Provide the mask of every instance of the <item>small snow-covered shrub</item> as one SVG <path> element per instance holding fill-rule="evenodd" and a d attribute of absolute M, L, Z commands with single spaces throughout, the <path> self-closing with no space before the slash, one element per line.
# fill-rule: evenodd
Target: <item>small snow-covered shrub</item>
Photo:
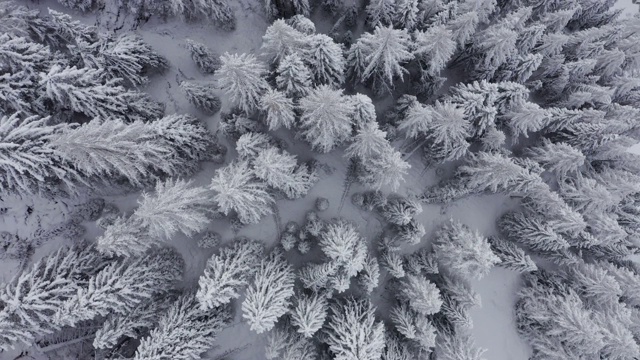
<path fill-rule="evenodd" d="M 190 51 L 192 59 L 196 64 L 200 71 L 206 74 L 213 74 L 220 68 L 221 64 L 219 57 L 219 55 L 211 50 L 203 44 L 189 39 L 187 39 L 186 42 L 187 49 Z"/>
<path fill-rule="evenodd" d="M 191 103 L 197 108 L 210 114 L 214 114 L 220 110 L 221 104 L 219 97 L 214 94 L 214 86 L 211 84 L 182 81 L 180 86 L 190 103 Z"/>
<path fill-rule="evenodd" d="M 202 248 L 215 248 L 219 246 L 221 241 L 221 237 L 219 233 L 211 231 L 208 231 L 204 233 L 204 234 L 198 241 L 197 245 Z"/>
<path fill-rule="evenodd" d="M 323 197 L 320 197 L 316 199 L 315 207 L 317 211 L 324 211 L 328 209 L 330 204 L 329 205 L 329 200 Z"/>

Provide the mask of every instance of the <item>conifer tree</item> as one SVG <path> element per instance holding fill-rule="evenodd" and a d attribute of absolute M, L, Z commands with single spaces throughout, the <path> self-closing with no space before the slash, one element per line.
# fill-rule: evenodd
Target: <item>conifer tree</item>
<path fill-rule="evenodd" d="M 130 93 L 119 84 L 120 79 L 113 79 L 102 82 L 103 70 L 86 68 L 66 67 L 56 64 L 51 67 L 47 73 L 40 73 L 40 84 L 44 86 L 46 97 L 54 102 L 61 108 L 66 108 L 93 117 L 107 118 L 124 115 L 127 109 L 127 97 Z"/>
<path fill-rule="evenodd" d="M 264 181 L 270 186 L 283 192 L 287 198 L 292 199 L 299 198 L 305 195 L 315 182 L 317 176 L 304 165 L 297 166 L 295 156 L 285 152 L 281 152 L 277 149 L 272 147 L 261 152 L 253 159 L 252 164 L 256 177 Z"/>
<path fill-rule="evenodd" d="M 288 129 L 292 127 L 295 121 L 294 102 L 282 92 L 277 90 L 269 89 L 265 93 L 260 100 L 260 110 L 264 112 L 266 116 L 265 120 L 270 130 L 275 130 L 283 126 Z"/>
<path fill-rule="evenodd" d="M 362 270 L 366 257 L 366 245 L 363 239 L 357 231 L 354 225 L 343 220 L 339 220 L 334 222 L 327 224 L 324 230 L 321 234 L 319 244 L 323 252 L 330 260 L 335 262 L 344 268 L 349 277 L 356 276 L 358 272 Z"/>
<path fill-rule="evenodd" d="M 221 88 L 228 94 L 233 105 L 237 106 L 246 113 L 250 113 L 257 109 L 260 97 L 270 87 L 263 77 L 266 71 L 265 67 L 251 54 L 243 54 L 239 55 L 226 53 L 220 57 L 222 64 L 216 74 Z"/>
<path fill-rule="evenodd" d="M 322 34 L 316 34 L 309 36 L 306 40 L 307 44 L 300 54 L 302 60 L 311 72 L 312 80 L 313 84 L 317 86 L 322 84 L 334 86 L 339 86 L 344 82 L 345 60 L 342 47 L 334 42 L 329 36 Z"/>
<path fill-rule="evenodd" d="M 265 150 L 275 146 L 274 141 L 269 135 L 263 133 L 255 132 L 248 132 L 239 137 L 239 138 L 236 142 L 236 150 L 240 159 L 245 160 L 253 159 L 261 152 Z"/>
<path fill-rule="evenodd" d="M 290 299 L 294 294 L 293 288 L 295 279 L 292 267 L 287 262 L 280 253 L 276 250 L 269 255 L 269 257 L 261 262 L 256 274 L 254 281 L 247 290 L 245 299 L 242 305 L 243 318 L 247 320 L 251 329 L 259 334 L 272 329 L 279 318 L 287 313 L 290 303 Z"/>
<path fill-rule="evenodd" d="M 312 91 L 309 95 L 302 99 L 299 106 L 302 112 L 300 121 L 301 135 L 316 149 L 324 153 L 328 152 L 349 138 L 351 131 L 351 116 L 353 112 L 353 104 L 346 99 L 340 90 L 335 90 L 325 84 Z"/>
<path fill-rule="evenodd" d="M 155 52 L 140 36 L 133 34 L 122 34 L 113 40 L 104 44 L 98 53 L 98 62 L 97 66 L 104 69 L 107 75 L 112 78 L 120 78 L 136 86 L 149 82 L 145 73 L 152 69 L 161 70 L 169 66 L 167 60 Z"/>
<path fill-rule="evenodd" d="M 209 310 L 203 310 L 199 308 L 197 300 L 194 293 L 185 293 L 179 297 L 159 319 L 157 327 L 152 330 L 147 337 L 142 339 L 134 357 L 135 360 L 152 359 L 150 358 L 185 360 L 199 358 L 205 352 L 214 346 L 216 336 L 232 319 L 232 313 L 228 307 L 220 307 Z"/>
<path fill-rule="evenodd" d="M 113 312 L 121 314 L 125 314 L 133 310 L 138 304 L 172 288 L 175 282 L 181 278 L 184 266 L 184 262 L 180 255 L 170 248 L 165 248 L 158 251 L 141 257 L 112 262 L 88 280 L 87 287 L 81 288 L 58 308 L 51 320 L 58 326 L 72 326 L 82 321 L 90 320 L 100 316 L 105 316 Z"/>
<path fill-rule="evenodd" d="M 59 329 L 58 325 L 51 320 L 58 309 L 82 287 L 87 285 L 86 277 L 104 265 L 103 259 L 95 248 L 84 243 L 71 247 L 64 247 L 37 261 L 32 267 L 17 274 L 0 290 L 0 302 L 2 306 L 0 310 L 0 349 L 7 351 L 20 343 L 29 345 L 42 335 L 50 334 Z"/>
<path fill-rule="evenodd" d="M 565 143 L 553 143 L 544 139 L 542 145 L 527 149 L 526 155 L 541 164 L 545 169 L 554 173 L 560 178 L 566 177 L 568 175 L 575 175 L 582 169 L 585 164 L 586 158 L 584 154 L 579 150 Z"/>
<path fill-rule="evenodd" d="M 391 25 L 394 19 L 396 6 L 395 5 L 395 1 L 391 0 L 373 0 L 367 5 L 366 9 L 367 17 L 367 21 L 368 25 L 372 28 L 379 26 L 384 26 Z"/>
<path fill-rule="evenodd" d="M 220 110 L 221 106 L 221 100 L 213 92 L 213 88 L 212 84 L 184 81 L 180 83 L 180 88 L 185 94 L 190 103 L 192 103 L 195 107 L 208 113 L 209 114 L 214 114 Z"/>
<path fill-rule="evenodd" d="M 7 192 L 30 194 L 36 194 L 47 188 L 47 184 L 51 179 L 55 179 L 72 188 L 82 180 L 69 164 L 56 157 L 54 148 L 50 144 L 51 139 L 55 139 L 68 126 L 64 124 L 52 125 L 49 118 L 40 118 L 36 116 L 21 118 L 18 113 L 11 116 L 1 116 L 0 121 L 0 141 L 4 150 L 0 152 L 2 175 L 0 179 L 0 189 Z"/>
<path fill-rule="evenodd" d="M 309 295 L 301 295 L 296 298 L 296 307 L 292 310 L 291 319 L 292 325 L 297 326 L 297 331 L 306 337 L 311 338 L 317 331 L 321 329 L 325 322 L 327 316 L 328 306 L 326 298 L 322 294 L 316 293 Z"/>
<path fill-rule="evenodd" d="M 124 178 L 136 187 L 160 174 L 171 176 L 178 176 L 195 169 L 199 161 L 204 160 L 206 154 L 213 142 L 211 135 L 207 129 L 190 116 L 171 115 L 150 123 L 139 121 L 127 124 L 120 120 L 103 121 L 95 119 L 78 127 L 68 129 L 52 141 L 51 145 L 58 156 L 74 164 L 75 168 L 87 177 L 110 175 Z"/>
<path fill-rule="evenodd" d="M 486 238 L 482 237 L 477 231 L 473 231 L 461 223 L 456 221 L 450 221 L 443 226 L 437 233 L 434 248 L 440 264 L 447 270 L 464 278 L 475 278 L 479 279 L 486 275 L 494 265 L 501 261 L 492 251 Z"/>
<path fill-rule="evenodd" d="M 401 0 L 397 2 L 395 7 L 394 22 L 398 27 L 407 29 L 409 31 L 413 30 L 417 26 L 420 19 L 420 0 Z"/>
<path fill-rule="evenodd" d="M 370 124 L 376 122 L 377 118 L 375 107 L 370 97 L 360 93 L 350 96 L 350 100 L 351 100 L 354 106 L 353 121 L 353 126 L 355 130 L 361 130 L 365 125 Z"/>
<path fill-rule="evenodd" d="M 298 97 L 306 96 L 309 92 L 311 87 L 311 73 L 309 69 L 303 62 L 298 54 L 293 53 L 284 57 L 280 62 L 276 71 L 277 75 L 276 80 L 277 87 L 289 96 Z"/>
<path fill-rule="evenodd" d="M 337 301 L 330 306 L 330 313 L 325 334 L 325 341 L 329 348 L 335 359 L 345 360 L 347 359 L 370 360 L 380 359 L 385 346 L 385 331 L 382 322 L 376 321 L 374 313 L 375 309 L 369 301 L 359 300 L 352 298 L 348 298 Z"/>
<path fill-rule="evenodd" d="M 124 338 L 139 339 L 147 329 L 152 329 L 156 325 L 160 317 L 176 299 L 173 295 L 162 294 L 138 305 L 126 314 L 122 314 L 112 313 L 107 316 L 102 326 L 96 333 L 93 342 L 94 349 L 108 349 L 115 346 Z"/>
<path fill-rule="evenodd" d="M 206 74 L 214 74 L 221 66 L 221 62 L 219 58 L 219 55 L 215 53 L 205 45 L 201 43 L 189 39 L 185 40 L 186 46 L 190 53 L 191 57 L 196 64 L 200 71 Z"/>
<path fill-rule="evenodd" d="M 409 50 L 409 44 L 410 38 L 406 30 L 398 30 L 391 27 L 383 27 L 377 26 L 373 33 L 365 33 L 359 38 L 355 48 L 362 52 L 363 61 L 366 66 L 363 70 L 360 78 L 356 80 L 364 83 L 370 80 L 373 81 L 374 90 L 380 93 L 387 91 L 392 88 L 394 79 L 398 78 L 402 79 L 403 75 L 408 72 L 403 65 L 414 57 Z M 350 67 L 357 64 L 351 63 Z"/>
<path fill-rule="evenodd" d="M 540 251 L 554 251 L 568 248 L 569 244 L 565 238 L 554 231 L 553 227 L 542 219 L 529 213 L 523 213 L 518 212 L 505 214 L 499 221 L 498 225 L 500 229 L 509 239 L 532 249 Z"/>
<path fill-rule="evenodd" d="M 299 273 L 299 277 L 305 288 L 318 292 L 323 289 L 330 287 L 332 279 L 338 271 L 338 264 L 335 262 L 326 262 L 321 264 L 311 264 L 302 268 Z"/>
<path fill-rule="evenodd" d="M 358 283 L 362 289 L 364 289 L 367 294 L 371 294 L 376 287 L 378 287 L 380 279 L 380 269 L 377 258 L 371 255 L 367 255 L 362 271 L 358 275 Z"/>
<path fill-rule="evenodd" d="M 453 55 L 456 49 L 457 44 L 452 38 L 452 33 L 444 25 L 430 27 L 425 31 L 416 31 L 414 35 L 416 43 L 413 50 L 413 54 L 417 59 L 425 64 L 428 72 L 433 75 L 436 75 L 445 68 L 449 60 Z"/>
<path fill-rule="evenodd" d="M 419 349 L 426 353 L 431 353 L 432 349 L 436 343 L 436 329 L 426 316 L 413 310 L 405 303 L 401 303 L 392 309 L 390 313 L 391 320 L 397 331 L 402 335 L 409 346 L 417 345 Z"/>
<path fill-rule="evenodd" d="M 436 343 L 435 353 L 438 359 L 447 360 L 455 360 L 459 359 L 474 360 L 484 360 L 483 354 L 486 350 L 478 347 L 468 333 L 464 332 L 458 332 L 454 333 L 447 331 L 440 331 L 438 335 Z"/>
<path fill-rule="evenodd" d="M 247 285 L 257 270 L 260 258 L 264 251 L 263 245 L 259 242 L 246 239 L 237 239 L 229 246 L 222 248 L 218 254 L 214 254 L 207 262 L 204 273 L 199 280 L 199 288 L 196 296 L 201 308 L 205 310 L 209 310 L 223 305 L 240 296 L 239 291 L 241 287 Z"/>
<path fill-rule="evenodd" d="M 182 233 L 188 236 L 203 231 L 209 220 L 208 215 L 214 214 L 212 196 L 207 188 L 193 186 L 191 181 L 169 180 L 157 183 L 153 194 L 142 192 L 142 199 L 138 202 L 139 206 L 134 213 L 136 218 L 140 219 L 140 225 L 144 227 L 152 237 L 164 238 L 169 239 L 177 233 Z"/>
<path fill-rule="evenodd" d="M 415 215 L 422 213 L 422 206 L 417 201 L 402 197 L 396 197 L 388 199 L 387 203 L 382 207 L 381 212 L 385 219 L 394 224 L 402 226 L 403 225 L 407 225 Z"/>
<path fill-rule="evenodd" d="M 261 48 L 262 53 L 268 61 L 269 63 L 278 64 L 287 56 L 298 52 L 305 44 L 306 36 L 286 23 L 285 19 L 277 19 L 267 28 L 262 40 L 263 40 Z"/>
<path fill-rule="evenodd" d="M 512 242 L 503 240 L 495 237 L 490 237 L 489 242 L 492 250 L 500 259 L 498 266 L 504 267 L 522 273 L 536 271 L 537 267 L 536 263 L 532 260 L 530 256 L 526 254 L 524 250 Z"/>
<path fill-rule="evenodd" d="M 386 133 L 379 129 L 377 122 L 371 120 L 359 126 L 353 142 L 345 151 L 345 155 L 359 161 L 362 168 L 357 178 L 363 183 L 371 186 L 377 188 L 388 185 L 394 188 L 398 187 L 409 166 L 401 157 L 399 152 L 392 146 L 386 138 Z"/>
<path fill-rule="evenodd" d="M 228 165 L 218 170 L 209 187 L 217 193 L 214 198 L 223 213 L 228 215 L 232 210 L 236 212 L 241 222 L 246 223 L 257 223 L 263 216 L 272 213 L 271 206 L 274 200 L 267 190 L 266 185 L 258 180 L 250 168 L 248 162 L 244 161 L 239 161 Z"/>
<path fill-rule="evenodd" d="M 442 303 L 440 292 L 436 286 L 423 276 L 407 275 L 401 282 L 401 288 L 399 296 L 401 298 L 408 302 L 410 307 L 415 311 L 421 314 L 428 315 L 434 314 L 440 311 Z"/>

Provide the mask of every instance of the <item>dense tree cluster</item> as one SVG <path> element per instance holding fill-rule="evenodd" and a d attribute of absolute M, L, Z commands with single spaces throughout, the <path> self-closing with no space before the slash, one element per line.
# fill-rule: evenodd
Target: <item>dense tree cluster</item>
<path fill-rule="evenodd" d="M 80 198 L 88 193 L 118 194 L 119 191 L 143 190 L 134 210 L 122 213 L 103 202 L 87 204 L 85 213 L 101 214 L 96 242 L 63 247 L 25 267 L 0 288 L 0 352 L 35 344 L 41 348 L 64 347 L 90 339 L 89 357 L 131 359 L 200 359 L 234 316 L 245 321 L 252 333 L 264 334 L 266 359 L 483 360 L 483 351 L 471 336 L 471 310 L 482 303 L 472 284 L 488 276 L 496 265 L 521 275 L 515 313 L 517 330 L 533 347 L 532 359 L 639 359 L 640 267 L 628 259 L 640 251 L 640 168 L 638 155 L 628 149 L 640 141 L 640 17 L 624 17 L 612 7 L 614 0 L 518 1 L 366 0 L 361 8 L 344 0 L 264 0 L 265 14 L 271 19 L 257 54 L 219 52 L 193 40 L 186 40 L 185 47 L 200 73 L 211 78 L 176 80 L 187 101 L 210 118 L 233 148 L 234 158 L 206 173 L 208 184 L 185 180 L 198 170 L 201 161 L 224 162 L 225 150 L 205 126 L 190 115 L 165 115 L 163 107 L 141 91 L 155 73 L 170 66 L 141 36 L 123 32 L 121 35 L 102 32 L 51 9 L 46 15 L 0 0 L 0 195 Z M 207 19 L 232 31 L 236 23 L 231 0 L 128 0 L 117 3 L 140 20 L 152 15 Z M 511 198 L 510 210 L 499 214 L 496 231 L 481 232 L 468 226 L 475 222 L 442 208 L 441 214 L 451 218 L 427 233 L 434 204 L 448 204 L 469 196 L 493 195 Z M 209 257 L 194 289 L 183 278 L 184 259 L 171 246 L 195 238 Z M 237 233 L 273 214 L 277 235 L 270 239 L 250 239 Z M 331 195 L 331 183 L 312 188 L 325 174 L 345 170 L 344 192 L 337 207 Z M 305 199 L 308 211 L 300 225 L 279 212 L 290 204 L 294 213 L 302 201 L 279 206 L 312 193 L 313 199 Z M 0 238 L 0 254 L 26 254 L 16 235 L 4 231 Z M 99 7 L 97 0 L 59 0 L 64 5 L 85 12 Z M 328 34 L 317 32 L 310 13 L 327 16 L 333 25 Z M 344 201 L 352 194 L 351 211 L 361 211 L 368 228 L 345 216 Z M 436 164 L 439 184 L 422 184 L 423 174 Z M 216 220 L 230 214 L 232 242 Z M 75 237 L 80 231 L 71 225 L 61 235 Z M 83 334 L 50 346 L 52 338 Z M 95 221 L 98 215 L 82 215 L 78 221 Z M 427 168 L 416 170 L 418 152 Z M 366 189 L 349 193 L 354 182 Z M 366 28 L 357 39 L 352 32 Z"/>

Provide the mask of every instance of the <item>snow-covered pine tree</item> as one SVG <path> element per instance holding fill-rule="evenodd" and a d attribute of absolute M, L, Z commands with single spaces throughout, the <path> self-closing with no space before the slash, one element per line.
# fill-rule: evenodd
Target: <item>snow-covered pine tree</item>
<path fill-rule="evenodd" d="M 212 137 L 208 130 L 192 117 L 183 115 L 171 115 L 150 123 L 139 121 L 127 124 L 120 120 L 103 121 L 95 119 L 78 127 L 68 129 L 51 141 L 51 146 L 56 154 L 63 159 L 73 164 L 78 171 L 88 178 L 101 177 L 108 175 L 121 177 L 137 187 L 161 174 L 168 176 L 183 176 L 196 168 L 199 161 L 203 160 L 213 143 Z"/>
<path fill-rule="evenodd" d="M 217 26 L 228 31 L 234 30 L 236 25 L 236 17 L 232 9 L 227 0 L 197 0 L 187 3 L 191 6 L 184 7 L 187 9 L 185 16 L 192 18 L 204 18 L 212 21 Z M 182 0 L 170 0 L 175 3 L 182 3 Z"/>
<path fill-rule="evenodd" d="M 438 332 L 435 351 L 436 357 L 443 360 L 456 360 L 460 359 L 471 360 L 486 360 L 483 356 L 487 349 L 478 348 L 475 342 L 467 332 L 461 331 L 452 332 L 444 330 Z"/>
<path fill-rule="evenodd" d="M 313 359 L 317 359 L 317 351 L 314 343 L 309 339 L 297 333 L 294 327 L 286 320 L 271 330 L 267 335 L 265 350 L 265 357 L 269 360 L 278 360 Z"/>
<path fill-rule="evenodd" d="M 135 211 L 133 216 L 140 220 L 140 225 L 153 237 L 169 239 L 178 233 L 183 233 L 189 237 L 204 230 L 209 221 L 209 216 L 215 213 L 212 196 L 208 188 L 193 186 L 191 181 L 169 179 L 163 182 L 156 183 L 154 194 L 143 192 L 142 197 L 138 202 L 139 207 Z"/>
<path fill-rule="evenodd" d="M 337 220 L 326 225 L 320 236 L 319 244 L 324 254 L 332 261 L 344 268 L 348 277 L 356 276 L 358 272 L 363 269 L 367 254 L 367 248 L 363 238 L 360 235 L 354 225 L 344 220 Z"/>
<path fill-rule="evenodd" d="M 214 74 L 222 65 L 218 54 L 214 52 L 205 45 L 201 43 L 188 39 L 185 42 L 186 46 L 190 53 L 191 57 L 196 64 L 200 71 L 206 74 Z"/>
<path fill-rule="evenodd" d="M 222 248 L 218 254 L 214 254 L 207 262 L 204 273 L 199 279 L 199 287 L 196 296 L 202 309 L 207 310 L 229 303 L 231 300 L 240 296 L 239 292 L 240 288 L 246 286 L 257 270 L 262 255 L 264 251 L 264 246 L 259 242 L 247 239 L 237 239 L 229 246 Z"/>
<path fill-rule="evenodd" d="M 155 52 L 139 35 L 124 33 L 111 41 L 108 41 L 101 47 L 97 53 L 99 68 L 104 69 L 105 74 L 111 78 L 121 78 L 136 86 L 147 83 L 149 78 L 145 75 L 152 69 L 163 70 L 169 66 L 167 60 Z"/>
<path fill-rule="evenodd" d="M 139 255 L 143 253 L 160 242 L 160 239 L 150 237 L 144 229 L 140 226 L 135 217 L 129 217 L 119 216 L 109 221 L 109 225 L 107 225 L 103 234 L 97 238 L 97 248 L 101 253 L 112 256 L 132 256 Z"/>
<path fill-rule="evenodd" d="M 311 73 L 308 67 L 304 63 L 298 54 L 292 52 L 292 54 L 285 56 L 280 62 L 276 71 L 277 75 L 276 80 L 277 87 L 288 95 L 296 98 L 306 96 L 309 92 L 311 88 Z"/>
<path fill-rule="evenodd" d="M 397 296 L 405 301 L 406 301 L 413 310 L 421 314 L 427 315 L 431 315 L 439 312 L 442 305 L 442 301 L 439 289 L 431 282 L 423 276 L 417 275 L 408 275 L 402 279 L 400 285 L 400 292 Z"/>
<path fill-rule="evenodd" d="M 306 46 L 307 35 L 300 32 L 289 25 L 287 23 L 284 19 L 278 19 L 271 24 L 267 29 L 262 39 L 261 51 L 263 55 L 270 64 L 278 64 L 287 56 L 298 53 L 302 47 Z"/>
<path fill-rule="evenodd" d="M 391 25 L 393 21 L 396 16 L 395 12 L 396 10 L 396 4 L 395 0 L 371 0 L 365 10 L 367 14 L 367 23 L 369 27 L 374 28 L 378 26 L 384 26 Z"/>
<path fill-rule="evenodd" d="M 457 170 L 457 179 L 463 182 L 465 187 L 472 191 L 485 191 L 496 192 L 505 191 L 511 193 L 533 193 L 539 190 L 542 183 L 542 181 L 538 174 L 532 173 L 527 169 L 517 164 L 512 160 L 500 154 L 494 154 L 483 152 L 472 155 L 469 162 L 465 165 L 460 166 Z"/>
<path fill-rule="evenodd" d="M 304 287 L 316 292 L 329 287 L 332 279 L 338 271 L 338 264 L 334 262 L 327 262 L 320 264 L 311 264 L 302 268 L 299 273 L 299 277 Z"/>
<path fill-rule="evenodd" d="M 345 60 L 342 46 L 334 42 L 329 36 L 322 34 L 315 34 L 309 36 L 305 39 L 306 45 L 300 52 L 300 57 L 311 73 L 313 83 L 317 86 L 324 84 L 334 86 L 339 86 L 344 82 Z"/>
<path fill-rule="evenodd" d="M 101 328 L 97 331 L 93 340 L 93 345 L 95 349 L 108 349 L 114 347 L 124 338 L 139 339 L 147 329 L 153 329 L 161 316 L 177 298 L 172 294 L 162 294 L 139 304 L 128 313 L 124 314 L 112 313 L 108 315 L 103 323 Z"/>
<path fill-rule="evenodd" d="M 357 278 L 359 286 L 364 290 L 366 294 L 371 294 L 376 287 L 378 287 L 380 280 L 380 267 L 378 261 L 376 257 L 369 254 L 366 258 L 363 268 L 359 273 Z"/>
<path fill-rule="evenodd" d="M 64 302 L 57 309 L 51 320 L 56 326 L 72 326 L 80 322 L 89 320 L 112 313 L 126 314 L 142 302 L 151 298 L 155 295 L 171 289 L 182 276 L 184 265 L 184 259 L 174 250 L 167 247 L 140 257 L 124 259 L 110 263 L 88 280 L 87 286 L 77 289 L 76 293 Z"/>
<path fill-rule="evenodd" d="M 302 112 L 300 123 L 301 135 L 316 149 L 324 153 L 328 152 L 348 139 L 351 133 L 351 118 L 353 111 L 353 104 L 342 94 L 342 90 L 335 90 L 326 84 L 316 88 L 307 96 L 300 100 L 299 108 Z"/>
<path fill-rule="evenodd" d="M 355 46 L 361 53 L 360 57 L 364 58 L 363 62 L 366 66 L 362 72 L 361 77 L 357 80 L 364 83 L 372 80 L 374 91 L 379 94 L 390 91 L 393 87 L 393 81 L 397 78 L 401 79 L 408 71 L 404 68 L 404 64 L 413 58 L 409 45 L 410 41 L 410 37 L 406 30 L 393 29 L 392 27 L 385 27 L 377 26 L 373 33 L 366 33 L 361 36 Z M 349 63 L 350 68 L 358 63 Z M 352 73 L 358 73 L 354 70 L 351 70 Z M 354 59 L 353 54 L 349 58 Z"/>
<path fill-rule="evenodd" d="M 305 195 L 317 179 L 315 173 L 311 171 L 304 165 L 297 165 L 295 156 L 286 152 L 282 152 L 276 148 L 273 147 L 260 152 L 252 161 L 253 169 L 256 177 L 264 181 L 268 185 L 283 192 L 287 198 L 292 199 L 300 198 Z"/>
<path fill-rule="evenodd" d="M 291 98 L 289 98 L 282 92 L 278 90 L 268 89 L 260 99 L 259 108 L 266 116 L 265 121 L 269 128 L 269 130 L 276 130 L 283 126 L 288 129 L 294 126 L 295 120 L 294 104 Z"/>
<path fill-rule="evenodd" d="M 190 103 L 194 105 L 197 108 L 204 111 L 208 114 L 212 115 L 219 111 L 221 107 L 221 102 L 218 96 L 215 95 L 213 84 L 205 83 L 199 83 L 188 81 L 182 81 L 180 84 L 180 88 L 185 94 Z"/>
<path fill-rule="evenodd" d="M 538 272 L 524 276 L 524 286 L 520 291 L 518 305 L 516 309 L 516 319 L 520 334 L 532 344 L 534 352 L 542 356 L 549 355 L 555 356 L 559 353 L 564 353 L 565 358 L 574 358 L 598 353 L 604 346 L 604 324 L 596 321 L 593 313 L 573 290 L 554 277 L 544 272 Z"/>
<path fill-rule="evenodd" d="M 55 151 L 49 142 L 70 126 L 64 124 L 52 125 L 49 117 L 43 118 L 32 116 L 23 118 L 17 113 L 10 116 L 1 116 L 0 121 L 0 142 L 4 150 L 0 152 L 2 174 L 0 178 L 0 188 L 5 192 L 24 194 L 37 194 L 55 185 L 52 179 L 72 189 L 77 185 L 82 184 L 83 180 L 70 164 L 55 156 Z"/>
<path fill-rule="evenodd" d="M 359 181 L 378 189 L 384 186 L 390 185 L 394 189 L 398 187 L 410 165 L 402 159 L 401 155 L 390 143 L 386 138 L 386 133 L 380 130 L 376 121 L 368 121 L 360 126 L 354 138 L 354 142 L 345 150 L 345 156 L 357 159 L 361 167 L 358 177 Z"/>
<path fill-rule="evenodd" d="M 326 328 L 324 341 L 328 346 L 335 359 L 344 360 L 350 359 L 367 360 L 376 360 L 381 358 L 385 345 L 385 332 L 383 323 L 375 319 L 375 309 L 369 300 L 357 300 L 353 298 L 341 299 L 330 305 L 330 314 Z"/>
<path fill-rule="evenodd" d="M 499 220 L 498 225 L 501 231 L 511 240 L 537 251 L 555 251 L 568 248 L 569 244 L 566 239 L 555 231 L 552 226 L 539 217 L 529 213 L 514 212 L 506 214 Z"/>
<path fill-rule="evenodd" d="M 82 287 L 87 286 L 87 278 L 104 266 L 104 260 L 94 247 L 82 243 L 72 247 L 64 247 L 39 260 L 29 269 L 23 271 L 16 275 L 0 289 L 0 349 L 6 351 L 19 344 L 30 345 L 40 336 L 52 333 L 60 328 L 51 320 L 58 309 Z"/>
<path fill-rule="evenodd" d="M 457 44 L 452 38 L 452 33 L 443 25 L 429 27 L 426 31 L 416 31 L 413 35 L 415 39 L 415 44 L 413 48 L 413 53 L 416 59 L 425 64 L 427 71 L 432 75 L 437 75 L 444 69 L 456 50 Z"/>
<path fill-rule="evenodd" d="M 404 28 L 410 31 L 414 29 L 418 24 L 421 19 L 421 0 L 400 0 L 395 4 L 394 23 L 398 28 Z"/>
<path fill-rule="evenodd" d="M 365 124 L 373 123 L 377 121 L 377 117 L 375 107 L 370 97 L 360 93 L 350 96 L 350 100 L 351 100 L 354 106 L 353 121 L 353 126 L 356 131 L 361 129 Z"/>
<path fill-rule="evenodd" d="M 381 254 L 381 262 L 384 269 L 393 277 L 398 279 L 406 277 L 405 264 L 405 259 L 397 252 L 392 249 L 388 249 Z"/>
<path fill-rule="evenodd" d="M 131 102 L 140 98 L 141 94 L 135 91 L 125 89 L 121 84 L 121 79 L 117 78 L 102 80 L 105 74 L 103 70 L 99 69 L 68 67 L 64 67 L 59 64 L 54 64 L 47 73 L 41 72 L 39 82 L 43 87 L 45 97 L 50 100 L 60 109 L 67 109 L 93 117 L 106 119 L 114 117 L 122 117 L 128 119 L 135 119 L 141 116 L 145 117 L 145 114 L 131 113 L 129 106 Z"/>
<path fill-rule="evenodd" d="M 51 65 L 52 55 L 50 49 L 44 45 L 33 42 L 26 37 L 22 37 L 12 36 L 6 32 L 0 35 L 0 58 L 3 62 L 0 66 L 0 71 L 4 74 L 8 73 L 13 74 L 24 72 L 24 81 L 29 82 L 33 80 L 32 76 L 48 69 Z"/>
<path fill-rule="evenodd" d="M 387 200 L 387 203 L 381 208 L 381 213 L 386 220 L 397 225 L 405 225 L 409 223 L 414 216 L 422 212 L 422 207 L 420 203 L 412 199 L 401 197 L 394 197 Z"/>
<path fill-rule="evenodd" d="M 265 91 L 269 89 L 269 85 L 263 77 L 266 72 L 266 68 L 252 54 L 232 54 L 226 53 L 221 56 L 221 66 L 216 73 L 219 85 L 230 97 L 231 103 L 239 108 L 246 113 L 251 113 L 257 109 L 260 98 Z"/>
<path fill-rule="evenodd" d="M 293 290 L 295 278 L 293 269 L 287 262 L 279 251 L 275 250 L 265 259 L 260 264 L 253 282 L 246 291 L 246 297 L 242 305 L 243 318 L 249 323 L 251 330 L 255 331 L 259 334 L 272 329 L 279 318 L 286 314 L 289 311 L 290 299 L 294 294 Z"/>
<path fill-rule="evenodd" d="M 437 256 L 439 264 L 446 270 L 463 278 L 474 278 L 479 279 L 486 275 L 491 269 L 495 265 L 500 262 L 500 258 L 493 253 L 487 239 L 480 235 L 477 231 L 473 231 L 460 222 L 451 220 L 440 228 L 436 235 L 436 239 L 433 246 Z"/>
<path fill-rule="evenodd" d="M 286 22 L 295 29 L 304 34 L 310 35 L 316 32 L 315 24 L 307 17 L 300 14 L 297 14 L 287 19 Z"/>
<path fill-rule="evenodd" d="M 565 143 L 554 143 L 544 139 L 541 145 L 527 149 L 526 155 L 540 164 L 547 170 L 554 173 L 560 178 L 577 174 L 584 167 L 586 160 L 585 155 L 579 150 Z"/>
<path fill-rule="evenodd" d="M 274 200 L 272 196 L 267 190 L 267 186 L 256 178 L 247 161 L 237 161 L 217 170 L 216 175 L 212 180 L 210 188 L 218 193 L 213 197 L 223 213 L 227 215 L 233 210 L 237 213 L 239 220 L 243 223 L 258 223 L 263 216 L 271 213 Z"/>
<path fill-rule="evenodd" d="M 78 10 L 85 12 L 89 11 L 90 10 L 95 6 L 96 2 L 95 0 L 58 0 L 58 2 L 62 5 L 67 7 L 71 9 Z"/>
<path fill-rule="evenodd" d="M 407 345 L 412 346 L 417 345 L 420 350 L 424 353 L 431 353 L 432 349 L 436 343 L 436 328 L 431 322 L 428 317 L 411 309 L 406 303 L 401 303 L 393 308 L 390 313 L 390 319 L 393 324 L 402 337 L 407 340 Z"/>
<path fill-rule="evenodd" d="M 325 322 L 327 315 L 328 307 L 327 298 L 322 294 L 318 293 L 306 294 L 308 295 L 303 294 L 296 297 L 295 300 L 296 305 L 295 306 L 291 313 L 291 322 L 297 329 L 297 331 L 307 338 L 311 338 L 317 331 L 321 329 Z"/>
<path fill-rule="evenodd" d="M 200 358 L 201 354 L 213 347 L 216 335 L 232 320 L 232 313 L 229 307 L 219 307 L 208 310 L 202 310 L 199 306 L 194 293 L 187 293 L 180 296 L 159 319 L 157 327 L 152 330 L 148 336 L 142 339 L 134 357 L 135 360 L 154 359 L 164 359 L 187 360 Z"/>
<path fill-rule="evenodd" d="M 536 264 L 524 250 L 512 242 L 495 237 L 489 237 L 488 240 L 491 246 L 492 251 L 500 258 L 500 262 L 496 265 L 522 273 L 535 271 L 538 269 Z"/>
<path fill-rule="evenodd" d="M 239 137 L 239 138 L 236 142 L 236 150 L 240 159 L 245 160 L 249 160 L 254 158 L 261 152 L 272 147 L 276 146 L 274 139 L 268 135 L 263 133 L 253 132 L 249 132 Z"/>

